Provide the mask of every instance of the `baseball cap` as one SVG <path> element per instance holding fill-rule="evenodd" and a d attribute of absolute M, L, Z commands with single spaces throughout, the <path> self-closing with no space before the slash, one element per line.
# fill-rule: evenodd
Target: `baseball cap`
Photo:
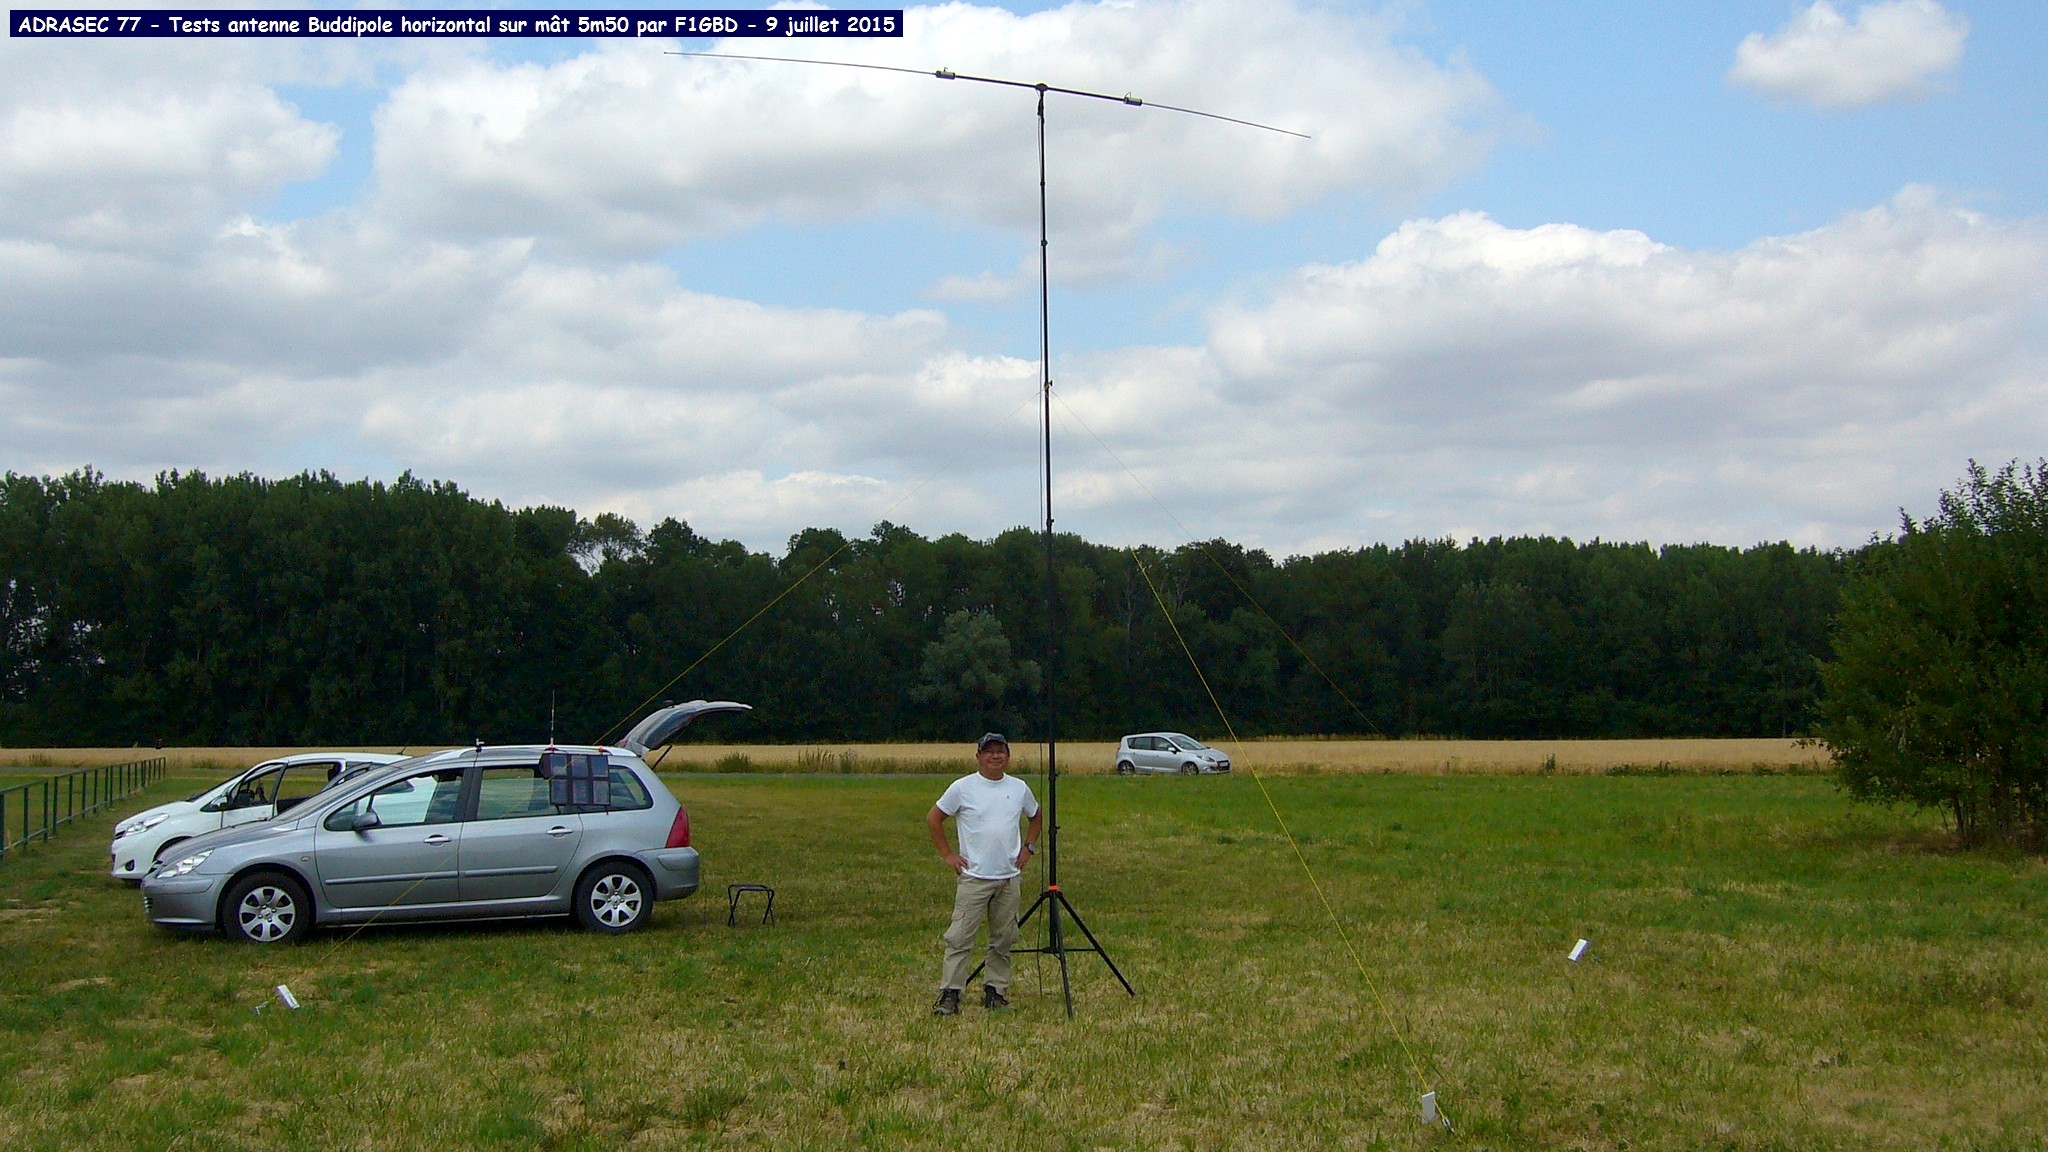
<path fill-rule="evenodd" d="M 1004 735 L 994 732 L 987 732 L 977 742 L 977 753 L 986 750 L 992 745 L 1000 745 L 1007 751 L 1009 747 L 1009 743 Z"/>

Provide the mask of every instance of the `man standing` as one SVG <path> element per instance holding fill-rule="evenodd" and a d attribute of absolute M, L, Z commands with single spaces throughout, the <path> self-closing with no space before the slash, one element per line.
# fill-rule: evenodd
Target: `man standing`
<path fill-rule="evenodd" d="M 989 929 L 982 1005 L 989 1010 L 1008 1007 L 1006 995 L 1012 975 L 1011 950 L 1018 936 L 1019 875 L 1036 851 L 1043 820 L 1035 796 L 1022 780 L 1005 775 L 1011 752 L 1004 735 L 988 732 L 977 743 L 978 772 L 954 781 L 926 816 L 934 847 L 958 876 L 952 921 L 944 937 L 946 948 L 940 993 L 933 1014 L 947 1017 L 958 1013 L 973 942 L 984 921 Z M 948 843 L 943 826 L 948 817 L 955 818 L 959 844 L 958 852 Z M 1020 815 L 1029 821 L 1020 846 L 1018 823 Z"/>

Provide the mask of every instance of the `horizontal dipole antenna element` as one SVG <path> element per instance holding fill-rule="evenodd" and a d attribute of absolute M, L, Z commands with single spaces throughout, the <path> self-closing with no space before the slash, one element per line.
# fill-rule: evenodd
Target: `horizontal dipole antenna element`
<path fill-rule="evenodd" d="M 926 70 L 896 66 L 803 58 L 726 53 L 669 51 L 669 55 L 701 58 L 796 63 L 890 72 L 949 80 L 960 80 L 1109 101 L 1136 107 L 1148 107 L 1246 126 L 1305 139 L 1312 139 L 1308 134 L 1259 122 L 1183 107 L 1146 101 L 1130 93 L 1118 95 L 1064 87 L 1041 82 L 1031 82 L 961 73 L 945 68 Z"/>

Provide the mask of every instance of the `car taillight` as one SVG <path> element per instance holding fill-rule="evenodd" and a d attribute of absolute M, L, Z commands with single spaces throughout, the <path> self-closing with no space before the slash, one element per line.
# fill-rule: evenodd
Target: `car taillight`
<path fill-rule="evenodd" d="M 679 808 L 671 826 L 665 848 L 690 847 L 690 825 L 687 809 Z"/>

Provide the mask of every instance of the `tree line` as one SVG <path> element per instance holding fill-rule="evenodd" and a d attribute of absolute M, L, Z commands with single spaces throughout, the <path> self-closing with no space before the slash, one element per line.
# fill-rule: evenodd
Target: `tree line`
<path fill-rule="evenodd" d="M 1221 737 L 1211 692 L 1240 734 L 1513 737 L 1775 736 L 1805 733 L 1815 718 L 1830 627 L 1853 555 L 1777 544 L 1662 546 L 1535 537 L 1415 541 L 1280 558 L 1219 539 L 1175 548 L 1117 548 L 1061 534 L 1053 547 L 1059 644 L 1046 651 L 1042 537 L 1023 527 L 981 541 L 956 534 L 930 538 L 886 521 L 858 538 L 820 527 L 794 534 L 780 557 L 703 537 L 675 518 L 644 528 L 620 517 L 478 500 L 450 482 L 167 473 L 150 485 L 110 481 L 89 470 L 51 478 L 8 473 L 0 487 L 0 743 L 19 745 L 411 744 L 603 739 L 661 699 L 732 698 L 757 706 L 707 737 L 764 742 L 965 739 L 992 725 L 1033 739 L 1046 686 L 1055 689 L 1061 736 L 1080 740 L 1164 727 Z"/>

